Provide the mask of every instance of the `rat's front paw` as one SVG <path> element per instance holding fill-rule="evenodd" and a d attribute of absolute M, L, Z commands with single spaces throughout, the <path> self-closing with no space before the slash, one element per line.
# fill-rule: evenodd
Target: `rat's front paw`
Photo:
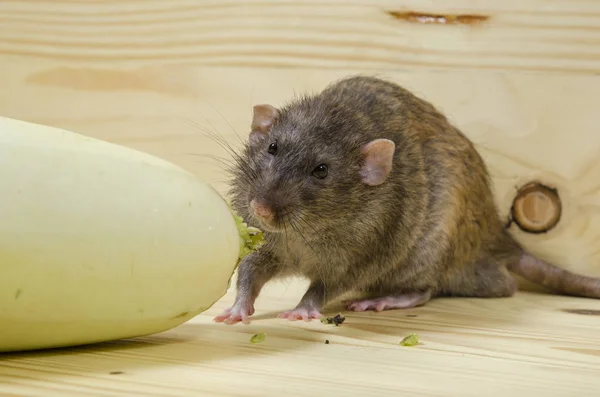
<path fill-rule="evenodd" d="M 309 310 L 302 308 L 298 308 L 293 310 L 284 312 L 279 315 L 280 318 L 285 318 L 291 321 L 301 320 L 308 321 L 312 319 L 318 319 L 322 317 L 322 314 L 317 310 Z"/>
<path fill-rule="evenodd" d="M 238 322 L 241 322 L 245 324 L 249 324 L 250 322 L 249 317 L 254 313 L 254 309 L 253 305 L 235 305 L 232 307 L 227 309 L 221 314 L 215 317 L 214 320 L 216 322 L 223 322 L 227 324 L 234 324 Z"/>

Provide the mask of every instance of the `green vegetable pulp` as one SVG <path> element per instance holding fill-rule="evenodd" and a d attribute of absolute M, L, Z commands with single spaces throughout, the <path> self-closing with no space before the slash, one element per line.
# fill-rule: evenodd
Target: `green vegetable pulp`
<path fill-rule="evenodd" d="M 240 236 L 240 245 L 239 260 L 241 260 L 253 252 L 257 251 L 264 243 L 264 236 L 261 230 L 254 227 L 250 227 L 244 222 L 243 218 L 236 214 L 234 210 L 230 209 L 235 220 L 239 236 Z"/>
<path fill-rule="evenodd" d="M 254 344 L 263 342 L 265 340 L 266 336 L 266 334 L 264 333 L 254 334 L 250 339 L 250 342 Z"/>
<path fill-rule="evenodd" d="M 413 333 L 414 334 L 411 334 L 402 339 L 400 343 L 401 346 L 414 346 L 418 344 L 419 343 L 419 339 L 418 335 Z"/>

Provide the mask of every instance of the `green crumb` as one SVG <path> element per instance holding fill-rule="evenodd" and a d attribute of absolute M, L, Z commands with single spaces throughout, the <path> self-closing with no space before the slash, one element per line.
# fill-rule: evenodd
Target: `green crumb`
<path fill-rule="evenodd" d="M 264 341 L 266 337 L 266 334 L 264 333 L 254 334 L 250 339 L 250 342 L 254 344 L 260 343 Z"/>
<path fill-rule="evenodd" d="M 236 214 L 232 207 L 230 205 L 230 209 L 234 218 L 240 238 L 240 247 L 239 260 L 241 260 L 250 254 L 258 250 L 264 243 L 264 236 L 262 231 L 254 227 L 250 227 L 244 222 L 243 218 Z"/>
<path fill-rule="evenodd" d="M 401 340 L 400 343 L 401 346 L 414 346 L 419 344 L 419 336 L 416 334 L 412 333 Z"/>

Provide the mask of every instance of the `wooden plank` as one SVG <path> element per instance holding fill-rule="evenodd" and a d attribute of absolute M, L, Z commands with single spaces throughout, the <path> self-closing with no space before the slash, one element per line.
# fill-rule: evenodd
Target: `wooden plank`
<path fill-rule="evenodd" d="M 1 53 L 58 59 L 78 63 L 126 64 L 191 63 L 198 65 L 337 69 L 350 67 L 376 71 L 411 67 L 477 69 L 569 71 L 581 73 L 597 73 L 600 65 L 600 3 L 593 1 L 467 1 L 354 1 L 350 3 L 336 0 L 296 2 L 288 1 L 196 1 L 192 0 L 95 2 L 55 1 L 15 1 L 2 0 L 3 25 L 0 31 L 0 49 Z M 468 22 L 455 24 L 447 22 L 457 16 Z M 447 21 L 442 24 L 422 21 Z"/>
<path fill-rule="evenodd" d="M 273 396 L 277 395 L 304 396 L 339 394 L 354 396 L 462 396 L 493 395 L 530 396 L 532 392 L 547 396 L 595 396 L 600 390 L 597 374 L 600 368 L 597 316 L 568 313 L 563 309 L 591 309 L 600 314 L 600 304 L 596 301 L 520 293 L 515 299 L 491 300 L 452 299 L 435 301 L 421 308 L 404 311 L 346 314 L 346 320 L 339 328 L 318 322 L 294 323 L 272 318 L 275 312 L 292 307 L 301 294 L 303 285 L 281 283 L 268 286 L 258 302 L 257 319 L 248 326 L 215 324 L 210 319 L 233 299 L 231 293 L 209 311 L 172 331 L 145 338 L 56 351 L 9 355 L 0 360 L 0 391 L 17 395 L 69 396 L 73 395 L 138 396 Z M 411 332 L 419 333 L 423 344 L 415 347 L 402 347 L 398 345 L 401 338 Z M 250 335 L 266 331 L 266 341 L 256 345 L 249 342 Z"/>

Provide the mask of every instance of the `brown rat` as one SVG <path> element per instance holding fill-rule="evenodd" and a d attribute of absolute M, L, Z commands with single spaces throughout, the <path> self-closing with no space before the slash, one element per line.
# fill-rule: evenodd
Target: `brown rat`
<path fill-rule="evenodd" d="M 486 165 L 471 142 L 434 107 L 396 84 L 373 77 L 356 76 L 338 81 L 319 93 L 294 100 L 280 109 L 267 105 L 255 105 L 249 142 L 236 157 L 231 190 L 233 207 L 249 224 L 264 229 L 266 243 L 259 251 L 248 256 L 239 265 L 235 304 L 214 320 L 220 322 L 248 322 L 254 311 L 254 302 L 265 283 L 275 278 L 297 275 L 310 279 L 310 286 L 295 309 L 280 314 L 289 320 L 319 318 L 325 304 L 350 291 L 367 294 L 365 299 L 346 302 L 348 308 L 355 311 L 409 308 L 424 304 L 432 298 L 446 296 L 479 297 L 509 297 L 518 287 L 508 270 L 562 294 L 600 298 L 600 280 L 577 275 L 537 259 L 525 251 L 506 231 L 497 211 Z"/>

